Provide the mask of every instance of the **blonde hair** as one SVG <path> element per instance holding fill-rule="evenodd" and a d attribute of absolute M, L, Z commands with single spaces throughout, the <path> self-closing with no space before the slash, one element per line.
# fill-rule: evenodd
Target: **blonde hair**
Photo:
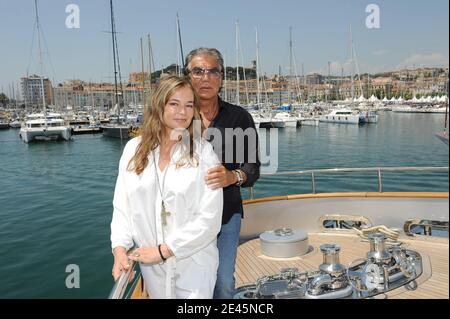
<path fill-rule="evenodd" d="M 194 153 L 194 120 L 200 120 L 200 116 L 198 99 L 192 86 L 188 79 L 184 77 L 172 76 L 167 76 L 161 79 L 155 92 L 153 93 L 151 106 L 146 109 L 144 115 L 144 120 L 140 129 L 140 135 L 141 139 L 134 155 L 128 163 L 127 169 L 135 172 L 138 176 L 142 173 L 149 163 L 148 157 L 151 151 L 155 150 L 162 142 L 165 133 L 163 116 L 164 114 L 164 108 L 173 94 L 178 90 L 185 87 L 191 89 L 194 95 L 194 116 L 187 130 L 189 134 L 189 152 L 186 152 L 183 157 L 178 160 L 177 167 L 185 165 L 188 163 L 193 164 L 198 162 Z M 178 143 L 185 139 L 185 135 L 181 135 Z"/>

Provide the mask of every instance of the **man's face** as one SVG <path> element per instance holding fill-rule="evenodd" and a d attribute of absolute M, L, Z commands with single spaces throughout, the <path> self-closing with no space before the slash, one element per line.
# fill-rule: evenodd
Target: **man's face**
<path fill-rule="evenodd" d="M 188 66 L 189 74 L 194 88 L 200 100 L 209 100 L 217 97 L 221 87 L 222 82 L 222 78 L 221 73 L 217 74 L 217 70 L 220 70 L 220 66 L 217 61 L 216 58 L 210 55 L 198 55 L 193 58 Z"/>

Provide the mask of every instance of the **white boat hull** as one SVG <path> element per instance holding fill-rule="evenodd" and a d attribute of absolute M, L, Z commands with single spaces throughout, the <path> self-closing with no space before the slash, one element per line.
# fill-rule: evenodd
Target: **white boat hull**
<path fill-rule="evenodd" d="M 271 122 L 271 126 L 274 128 L 284 128 L 286 127 L 286 123 L 282 120 L 273 120 L 272 118 Z"/>
<path fill-rule="evenodd" d="M 285 127 L 297 127 L 297 120 L 284 120 L 285 124 Z"/>
<path fill-rule="evenodd" d="M 21 128 L 21 123 L 19 122 L 12 122 L 8 124 L 10 125 L 9 126 L 12 128 Z"/>
<path fill-rule="evenodd" d="M 102 126 L 103 136 L 107 137 L 125 139 L 129 139 L 130 137 L 129 132 L 130 126 L 125 126 L 120 125 L 116 126 Z"/>
<path fill-rule="evenodd" d="M 320 117 L 320 122 L 332 123 L 349 124 L 359 124 L 360 120 L 360 119 L 359 115 L 332 115 L 334 116 L 329 115 L 325 115 Z"/>
<path fill-rule="evenodd" d="M 72 133 L 71 128 L 62 126 L 63 127 L 49 127 L 45 128 L 41 127 L 37 128 L 21 128 L 19 135 L 23 141 L 27 143 L 38 140 L 66 140 L 66 141 L 70 140 Z"/>
<path fill-rule="evenodd" d="M 374 114 L 367 115 L 363 114 L 360 117 L 360 122 L 365 123 L 377 123 L 378 121 L 378 115 Z"/>
<path fill-rule="evenodd" d="M 300 121 L 300 125 L 303 126 L 318 126 L 319 124 L 319 119 L 303 119 L 301 120 Z"/>

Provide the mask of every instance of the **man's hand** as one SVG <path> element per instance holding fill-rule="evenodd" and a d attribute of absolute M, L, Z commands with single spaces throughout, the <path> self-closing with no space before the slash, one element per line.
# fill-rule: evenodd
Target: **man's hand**
<path fill-rule="evenodd" d="M 237 183 L 237 178 L 234 172 L 227 170 L 223 165 L 219 165 L 209 169 L 205 177 L 205 181 L 209 188 L 213 190 L 226 187 L 233 184 Z"/>

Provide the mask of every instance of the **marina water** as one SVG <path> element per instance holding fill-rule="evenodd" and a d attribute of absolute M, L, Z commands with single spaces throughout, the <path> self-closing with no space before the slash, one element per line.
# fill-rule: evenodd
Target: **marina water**
<path fill-rule="evenodd" d="M 100 135 L 74 136 L 71 142 L 41 142 L 25 144 L 19 138 L 17 129 L 0 131 L 0 264 L 2 276 L 0 287 L 0 298 L 106 298 L 113 284 L 111 273 L 113 259 L 111 253 L 109 237 L 112 212 L 112 201 L 119 159 L 126 141 L 105 138 Z M 408 114 L 385 112 L 380 114 L 379 124 L 359 126 L 355 125 L 321 124 L 317 127 L 306 127 L 279 129 L 278 134 L 279 142 L 278 171 L 355 167 L 442 166 L 448 166 L 448 147 L 435 137 L 435 133 L 443 130 L 444 116 L 439 114 Z M 405 174 L 383 173 L 383 191 L 448 191 L 448 173 L 417 173 Z M 316 175 L 316 192 L 363 191 L 377 191 L 377 176 L 375 172 L 351 174 Z M 296 177 L 262 177 L 255 188 L 255 197 L 303 193 L 311 193 L 311 176 Z M 68 265 L 77 265 L 80 271 L 80 288 L 66 288 L 66 278 L 71 274 L 65 270 Z"/>

